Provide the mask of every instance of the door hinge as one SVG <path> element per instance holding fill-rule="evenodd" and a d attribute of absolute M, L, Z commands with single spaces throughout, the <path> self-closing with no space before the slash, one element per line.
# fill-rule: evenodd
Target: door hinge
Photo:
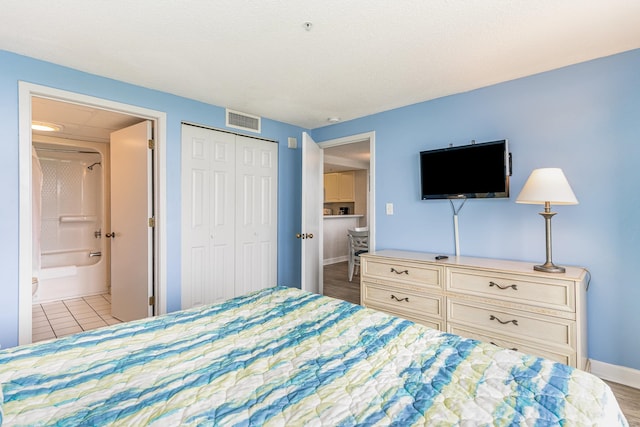
<path fill-rule="evenodd" d="M 150 296 L 149 299 L 149 306 L 154 306 L 155 304 L 155 296 Z"/>
<path fill-rule="evenodd" d="M 155 147 L 155 143 L 153 139 L 149 139 L 148 142 L 148 148 L 153 150 Z"/>
<path fill-rule="evenodd" d="M 148 223 L 149 227 L 155 227 L 155 218 L 152 217 L 148 219 Z"/>

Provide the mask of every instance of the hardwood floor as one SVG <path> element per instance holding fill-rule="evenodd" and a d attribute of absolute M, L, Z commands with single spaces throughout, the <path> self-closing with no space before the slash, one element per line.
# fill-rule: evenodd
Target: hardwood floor
<path fill-rule="evenodd" d="M 356 304 L 360 304 L 360 275 L 354 275 L 352 283 L 348 281 L 348 267 L 347 262 L 333 264 L 324 266 L 323 272 L 324 276 L 323 291 L 324 295 L 348 301 Z M 617 399 L 622 411 L 626 417 L 631 427 L 640 427 L 640 389 L 637 389 L 616 383 L 605 381 L 611 388 Z"/>
<path fill-rule="evenodd" d="M 323 283 L 323 293 L 324 295 L 348 301 L 356 304 L 360 304 L 360 275 L 354 275 L 352 282 L 348 282 L 348 264 L 346 261 L 334 264 L 326 265 L 325 264 L 323 272 L 324 276 Z"/>
<path fill-rule="evenodd" d="M 611 388 L 619 404 L 622 411 L 627 419 L 628 422 L 631 427 L 640 427 L 640 389 L 638 389 L 615 383 L 609 381 L 605 381 Z"/>

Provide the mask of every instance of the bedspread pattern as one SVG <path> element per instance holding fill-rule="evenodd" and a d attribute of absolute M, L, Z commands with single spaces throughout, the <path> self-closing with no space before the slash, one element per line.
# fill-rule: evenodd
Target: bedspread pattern
<path fill-rule="evenodd" d="M 272 425 L 276 426 L 421 425 L 627 425 L 609 388 L 596 377 L 560 364 L 445 333 L 352 304 L 290 288 L 274 287 L 218 304 L 91 331 L 48 342 L 0 351 L 0 420 L 6 425 Z"/>

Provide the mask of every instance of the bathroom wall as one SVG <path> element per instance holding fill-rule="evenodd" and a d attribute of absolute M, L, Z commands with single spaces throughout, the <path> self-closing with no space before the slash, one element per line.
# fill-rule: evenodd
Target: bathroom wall
<path fill-rule="evenodd" d="M 43 174 L 41 248 L 42 253 L 78 250 L 100 250 L 100 242 L 94 233 L 103 229 L 102 212 L 102 166 L 93 164 L 102 161 L 100 153 L 73 153 L 37 150 Z M 92 165 L 92 169 L 87 168 Z"/>

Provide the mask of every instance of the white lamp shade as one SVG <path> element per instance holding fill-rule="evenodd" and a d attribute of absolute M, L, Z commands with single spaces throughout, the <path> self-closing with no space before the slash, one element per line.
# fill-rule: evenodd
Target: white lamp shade
<path fill-rule="evenodd" d="M 560 168 L 541 168 L 533 170 L 516 200 L 516 203 L 537 204 L 543 204 L 546 202 L 557 205 L 565 205 L 578 204 L 578 201 L 573 192 L 563 172 Z"/>

